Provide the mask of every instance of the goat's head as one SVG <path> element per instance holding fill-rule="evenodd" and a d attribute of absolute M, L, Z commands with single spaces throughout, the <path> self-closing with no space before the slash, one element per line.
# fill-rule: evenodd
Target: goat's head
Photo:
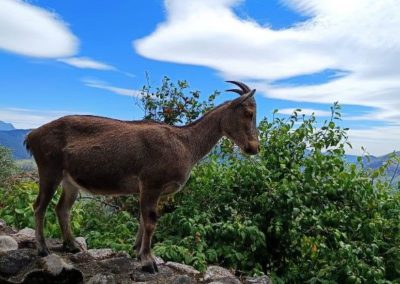
<path fill-rule="evenodd" d="M 258 131 L 256 125 L 256 102 L 254 98 L 255 89 L 251 90 L 248 86 L 243 83 L 234 81 L 227 81 L 238 86 L 241 89 L 231 89 L 226 91 L 238 93 L 240 97 L 230 102 L 226 111 L 227 112 L 221 122 L 221 127 L 224 134 L 227 137 L 240 147 L 242 151 L 248 154 L 253 155 L 259 153 L 259 146 Z"/>

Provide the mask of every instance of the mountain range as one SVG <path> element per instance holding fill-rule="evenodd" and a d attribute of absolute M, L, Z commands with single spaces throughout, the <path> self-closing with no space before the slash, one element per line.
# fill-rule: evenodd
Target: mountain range
<path fill-rule="evenodd" d="M 0 145 L 4 146 L 11 149 L 14 159 L 19 160 L 25 159 L 29 159 L 30 157 L 23 144 L 25 137 L 30 130 L 28 129 L 15 129 L 12 124 L 0 121 Z"/>

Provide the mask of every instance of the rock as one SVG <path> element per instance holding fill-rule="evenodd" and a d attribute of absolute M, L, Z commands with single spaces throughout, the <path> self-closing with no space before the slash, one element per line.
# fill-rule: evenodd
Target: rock
<path fill-rule="evenodd" d="M 90 249 L 86 252 L 90 253 L 88 254 L 94 258 L 94 259 L 99 260 L 115 257 L 126 257 L 130 256 L 126 253 L 122 252 L 114 252 L 110 249 Z"/>
<path fill-rule="evenodd" d="M 18 244 L 12 237 L 5 235 L 0 235 L 0 252 L 4 252 L 18 249 Z"/>
<path fill-rule="evenodd" d="M 100 273 L 102 274 L 97 274 L 89 279 L 86 283 L 89 284 L 115 284 L 116 282 L 114 274 L 106 274 Z"/>
<path fill-rule="evenodd" d="M 84 278 L 82 273 L 78 270 L 73 268 L 74 269 L 67 270 L 63 269 L 58 275 L 53 275 L 46 271 L 40 270 L 32 270 L 28 273 L 25 276 L 21 283 L 28 284 L 40 284 L 47 283 L 68 284 L 72 284 L 83 283 Z"/>
<path fill-rule="evenodd" d="M 201 273 L 200 272 L 192 267 L 188 265 L 178 263 L 174 262 L 167 262 L 165 265 L 178 271 L 182 273 L 193 275 L 197 275 Z"/>
<path fill-rule="evenodd" d="M 51 255 L 42 258 L 41 260 L 44 270 L 55 276 L 59 274 L 60 274 L 63 269 L 67 270 L 71 270 L 73 267 L 72 265 L 67 263 L 59 256 L 55 254 L 49 254 Z"/>
<path fill-rule="evenodd" d="M 172 284 L 189 284 L 196 283 L 192 278 L 186 275 L 180 275 L 176 277 L 172 280 Z"/>
<path fill-rule="evenodd" d="M 229 283 L 236 284 L 236 283 L 240 284 L 241 282 L 228 270 L 222 267 L 216 266 L 208 266 L 204 276 L 204 280 L 206 281 L 210 281 L 215 284 L 220 283 L 228 284 Z"/>
<path fill-rule="evenodd" d="M 157 265 L 165 264 L 165 261 L 160 257 L 154 256 L 154 261 L 155 261 Z"/>
<path fill-rule="evenodd" d="M 29 266 L 38 258 L 37 254 L 35 250 L 27 249 L 21 249 L 17 250 L 9 251 L 4 253 L 0 253 L 0 276 L 9 276 L 18 274 L 20 271 Z"/>
<path fill-rule="evenodd" d="M 268 276 L 264 275 L 263 276 L 255 277 L 246 277 L 244 281 L 245 284 L 271 284 L 273 283 Z"/>
<path fill-rule="evenodd" d="M 241 284 L 241 283 L 238 279 L 229 277 L 224 277 L 226 278 L 221 278 L 215 281 L 210 282 L 207 284 Z"/>
<path fill-rule="evenodd" d="M 86 241 L 84 237 L 78 237 L 76 238 L 75 239 L 75 240 L 79 246 L 82 251 L 87 251 L 87 245 Z"/>
<path fill-rule="evenodd" d="M 35 242 L 35 230 L 34 230 L 30 228 L 25 228 L 23 229 L 12 235 L 12 236 L 18 243 L 20 247 L 33 247 L 26 244 L 28 243 L 30 243 L 34 244 Z"/>
<path fill-rule="evenodd" d="M 4 220 L 0 219 L 0 229 L 7 227 L 6 226 L 6 222 Z"/>

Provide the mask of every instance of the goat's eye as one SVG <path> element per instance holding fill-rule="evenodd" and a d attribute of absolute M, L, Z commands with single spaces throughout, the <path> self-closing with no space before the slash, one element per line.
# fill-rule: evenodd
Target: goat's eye
<path fill-rule="evenodd" d="M 249 111 L 245 111 L 245 116 L 249 118 L 252 118 L 253 116 L 253 112 Z"/>

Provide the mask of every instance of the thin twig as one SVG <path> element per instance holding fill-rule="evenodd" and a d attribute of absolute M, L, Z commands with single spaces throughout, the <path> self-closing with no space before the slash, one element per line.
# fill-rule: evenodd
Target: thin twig
<path fill-rule="evenodd" d="M 390 185 L 392 185 L 392 183 L 394 179 L 397 174 L 400 164 L 400 159 L 398 162 L 397 160 L 397 165 L 394 172 L 389 184 Z"/>
<path fill-rule="evenodd" d="M 102 203 L 102 204 L 113 208 L 118 210 L 122 209 L 119 206 L 109 203 L 94 197 L 88 196 L 80 196 L 79 199 L 85 199 L 94 200 L 94 201 Z"/>

